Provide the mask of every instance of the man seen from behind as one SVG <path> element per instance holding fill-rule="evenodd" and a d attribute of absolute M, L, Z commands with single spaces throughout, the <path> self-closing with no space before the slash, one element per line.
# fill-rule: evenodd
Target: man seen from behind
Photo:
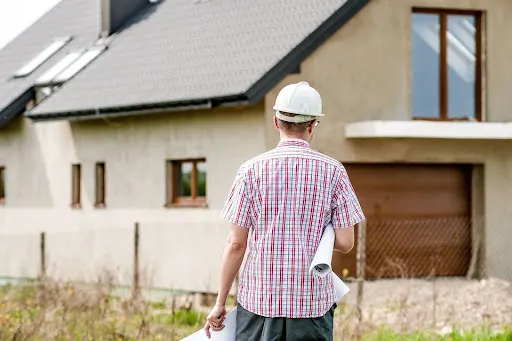
<path fill-rule="evenodd" d="M 305 81 L 285 86 L 277 96 L 273 121 L 280 134 L 280 141 L 276 148 L 243 163 L 239 169 L 222 212 L 222 217 L 231 223 L 231 229 L 222 259 L 220 288 L 216 303 L 208 317 L 205 327 L 206 335 L 222 329 L 226 313 L 226 300 L 248 247 L 247 258 L 239 281 L 236 323 L 236 341 L 310 340 L 333 340 L 333 317 L 336 306 L 336 294 L 331 276 L 319 277 L 308 271 L 326 225 L 330 222 L 335 230 L 335 250 L 348 253 L 354 246 L 354 226 L 365 218 L 344 166 L 338 161 L 312 149 L 309 144 L 322 114 L 322 100 L 320 94 Z"/>

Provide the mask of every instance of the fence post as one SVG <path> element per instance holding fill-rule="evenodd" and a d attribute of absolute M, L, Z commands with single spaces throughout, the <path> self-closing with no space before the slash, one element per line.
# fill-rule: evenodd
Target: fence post
<path fill-rule="evenodd" d="M 138 222 L 135 223 L 134 234 L 134 256 L 133 271 L 133 275 L 132 298 L 136 299 L 137 298 L 139 297 L 140 291 L 140 278 L 139 255 L 139 241 L 140 237 L 139 224 Z"/>
<path fill-rule="evenodd" d="M 46 240 L 45 236 L 46 236 L 45 232 L 41 232 L 40 235 L 40 278 L 43 279 L 46 277 Z"/>
<path fill-rule="evenodd" d="M 366 219 L 358 224 L 358 235 L 357 260 L 357 309 L 358 319 L 361 325 L 362 319 L 362 310 L 363 292 L 365 273 L 366 244 Z"/>

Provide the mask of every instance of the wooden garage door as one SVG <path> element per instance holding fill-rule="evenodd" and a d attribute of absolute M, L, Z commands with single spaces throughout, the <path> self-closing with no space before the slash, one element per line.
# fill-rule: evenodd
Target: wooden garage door
<path fill-rule="evenodd" d="M 367 218 L 366 278 L 410 276 L 411 277 L 438 276 L 454 276 L 465 275 L 469 265 L 471 250 L 471 206 L 470 202 L 471 166 L 459 165 L 428 165 L 394 164 L 390 165 L 360 164 L 344 164 Z M 349 270 L 349 276 L 355 276 L 356 266 L 356 247 L 348 254 L 334 253 L 333 268 L 336 273 L 342 274 L 344 269 Z"/>

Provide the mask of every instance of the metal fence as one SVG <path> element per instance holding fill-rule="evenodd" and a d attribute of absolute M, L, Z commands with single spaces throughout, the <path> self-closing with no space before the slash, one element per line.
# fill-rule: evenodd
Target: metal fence
<path fill-rule="evenodd" d="M 134 228 L 71 231 L 63 233 L 0 236 L 0 248 L 4 255 L 0 261 L 0 277 L 22 277 L 55 276 L 61 278 L 73 278 L 69 271 L 75 271 L 80 275 L 97 271 L 108 261 L 110 269 L 116 273 L 118 283 L 131 286 L 137 291 L 140 286 L 148 286 L 214 293 L 217 288 L 220 262 L 223 245 L 225 227 L 214 229 L 215 240 L 212 240 L 212 233 L 204 234 L 204 226 L 186 226 L 176 230 L 166 225 L 158 226 L 133 224 Z M 479 278 L 489 275 L 489 266 L 494 276 L 508 279 L 512 278 L 510 244 L 504 232 L 487 227 L 484 232 L 483 219 L 462 217 L 410 219 L 375 219 L 369 218 L 356 227 L 356 245 L 350 253 L 345 254 L 336 252 L 333 256 L 333 271 L 348 282 L 360 282 L 377 279 L 446 277 Z M 201 255 L 202 250 L 208 250 L 208 256 Z M 195 249 L 187 245 L 196 245 Z"/>
<path fill-rule="evenodd" d="M 353 250 L 347 254 L 335 254 L 333 258 L 333 267 L 336 272 L 344 277 L 353 277 L 360 268 L 365 270 L 360 272 L 365 279 L 408 277 L 455 276 L 478 276 L 481 269 L 478 248 L 481 243 L 478 231 L 481 226 L 474 226 L 472 220 L 466 217 L 454 217 L 450 218 L 398 219 L 389 220 L 381 219 L 369 219 L 356 227 L 357 241 Z"/>

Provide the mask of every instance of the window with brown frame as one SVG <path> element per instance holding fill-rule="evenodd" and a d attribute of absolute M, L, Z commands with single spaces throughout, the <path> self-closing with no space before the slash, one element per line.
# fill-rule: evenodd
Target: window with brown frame
<path fill-rule="evenodd" d="M 206 205 L 206 159 L 195 159 L 193 160 L 170 160 L 166 161 L 166 206 L 200 206 L 202 207 Z"/>
<path fill-rule="evenodd" d="M 481 30 L 482 12 L 455 10 L 414 8 L 412 15 L 412 79 L 413 85 L 412 102 L 413 118 L 429 120 L 482 120 L 482 34 Z"/>
<path fill-rule="evenodd" d="M 3 204 L 5 200 L 6 191 L 5 190 L 6 187 L 5 182 L 5 168 L 4 166 L 0 166 L 0 204 Z"/>
<path fill-rule="evenodd" d="M 71 202 L 71 206 L 75 208 L 79 208 L 81 205 L 81 165 L 79 164 L 73 164 L 72 167 L 72 185 Z"/>
<path fill-rule="evenodd" d="M 106 171 L 104 162 L 97 162 L 95 168 L 95 207 L 100 208 L 105 207 L 105 175 Z"/>

